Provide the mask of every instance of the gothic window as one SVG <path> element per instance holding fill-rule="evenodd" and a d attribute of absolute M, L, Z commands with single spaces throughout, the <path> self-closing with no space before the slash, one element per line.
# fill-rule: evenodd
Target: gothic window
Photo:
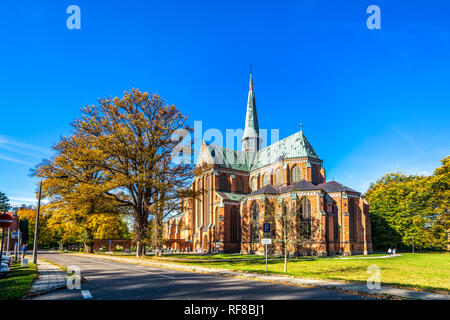
<path fill-rule="evenodd" d="M 276 232 L 275 213 L 275 207 L 267 198 L 265 201 L 265 205 L 264 222 L 266 223 L 270 223 L 271 227 L 271 232 L 270 232 L 272 239 L 275 239 L 276 237 Z"/>
<path fill-rule="evenodd" d="M 292 183 L 296 183 L 300 181 L 301 179 L 301 169 L 297 165 L 293 167 L 292 172 Z"/>
<path fill-rule="evenodd" d="M 311 238 L 312 230 L 312 220 L 311 205 L 310 201 L 306 198 L 304 198 L 300 200 L 300 201 L 298 209 L 298 229 L 299 237 L 305 239 L 309 239 Z"/>
<path fill-rule="evenodd" d="M 255 200 L 252 205 L 251 208 L 251 242 L 255 243 L 259 242 L 259 209 L 258 205 Z"/>
<path fill-rule="evenodd" d="M 350 241 L 356 241 L 356 233 L 357 228 L 356 223 L 356 215 L 354 201 L 351 199 L 349 199 L 349 205 L 348 209 L 349 213 L 349 227 L 350 237 Z"/>
<path fill-rule="evenodd" d="M 269 176 L 270 178 L 269 174 L 265 174 L 264 177 L 264 186 L 268 185 L 269 183 Z"/>
<path fill-rule="evenodd" d="M 256 177 L 252 177 L 251 180 L 251 188 L 252 190 L 251 189 L 252 192 L 257 190 L 257 179 Z"/>
<path fill-rule="evenodd" d="M 276 185 L 281 185 L 282 183 L 282 171 L 279 169 L 277 169 L 276 174 Z"/>
<path fill-rule="evenodd" d="M 311 167 L 312 183 L 316 185 L 318 184 L 318 176 L 316 166 L 312 165 Z"/>
<path fill-rule="evenodd" d="M 240 216 L 239 211 L 237 206 L 233 206 L 231 209 L 230 216 L 230 242 L 239 242 L 240 240 Z"/>
<path fill-rule="evenodd" d="M 226 174 L 222 174 L 220 177 L 220 189 L 224 191 L 228 191 L 228 178 Z"/>
<path fill-rule="evenodd" d="M 340 227 L 339 225 L 339 221 L 338 208 L 336 204 L 333 204 L 332 208 L 334 221 L 334 233 L 335 241 L 339 241 L 340 237 L 339 232 Z"/>
<path fill-rule="evenodd" d="M 236 191 L 239 192 L 243 192 L 243 181 L 242 177 L 238 176 L 236 179 Z"/>

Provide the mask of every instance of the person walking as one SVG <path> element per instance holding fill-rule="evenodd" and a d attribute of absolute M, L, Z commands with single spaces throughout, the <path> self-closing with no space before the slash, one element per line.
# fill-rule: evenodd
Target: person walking
<path fill-rule="evenodd" d="M 396 254 L 396 248 L 394 248 L 392 252 L 395 257 Z"/>
<path fill-rule="evenodd" d="M 20 249 L 22 258 L 26 257 L 25 256 L 26 250 L 27 249 L 25 244 L 24 243 Z"/>
<path fill-rule="evenodd" d="M 388 256 L 391 256 L 392 250 L 390 247 L 388 250 Z"/>

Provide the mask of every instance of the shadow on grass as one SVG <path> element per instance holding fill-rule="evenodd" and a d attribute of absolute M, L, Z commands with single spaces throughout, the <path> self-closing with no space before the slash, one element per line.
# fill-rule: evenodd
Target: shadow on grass
<path fill-rule="evenodd" d="M 5 277 L 0 279 L 0 300 L 14 300 L 22 298 L 29 290 L 34 280 L 38 275 L 37 269 L 35 265 L 31 264 L 28 266 L 23 266 L 16 264 L 12 266 L 11 270 Z"/>

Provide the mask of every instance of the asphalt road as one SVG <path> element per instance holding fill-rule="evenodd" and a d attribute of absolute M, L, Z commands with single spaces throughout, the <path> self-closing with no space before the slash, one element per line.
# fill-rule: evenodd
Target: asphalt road
<path fill-rule="evenodd" d="M 331 300 L 354 300 L 367 299 L 367 297 L 337 292 L 323 289 L 298 287 L 279 284 L 223 277 L 219 276 L 156 268 L 152 267 L 119 262 L 98 258 L 74 256 L 55 253 L 41 253 L 40 257 L 66 267 L 77 266 L 81 269 L 81 274 L 87 281 L 81 284 L 81 289 L 61 289 L 33 298 L 37 300 L 78 300 L 82 299 L 97 300 L 150 300 L 157 299 L 190 300 L 206 299 L 213 300 L 267 300 L 271 299 L 282 300 Z"/>

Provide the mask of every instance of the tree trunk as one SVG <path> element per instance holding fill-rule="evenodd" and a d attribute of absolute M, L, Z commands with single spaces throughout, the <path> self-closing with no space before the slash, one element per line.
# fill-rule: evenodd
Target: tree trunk
<path fill-rule="evenodd" d="M 450 227 L 447 231 L 447 251 L 450 252 Z"/>
<path fill-rule="evenodd" d="M 84 241 L 84 253 L 94 253 L 94 247 L 93 245 L 94 241 L 90 239 L 88 239 Z"/>
<path fill-rule="evenodd" d="M 284 242 L 284 271 L 286 274 L 287 270 L 287 240 L 286 233 L 285 231 Z"/>
<path fill-rule="evenodd" d="M 136 243 L 137 248 L 136 251 L 136 257 L 141 258 L 139 257 L 145 256 L 145 245 L 142 241 L 138 240 Z"/>

